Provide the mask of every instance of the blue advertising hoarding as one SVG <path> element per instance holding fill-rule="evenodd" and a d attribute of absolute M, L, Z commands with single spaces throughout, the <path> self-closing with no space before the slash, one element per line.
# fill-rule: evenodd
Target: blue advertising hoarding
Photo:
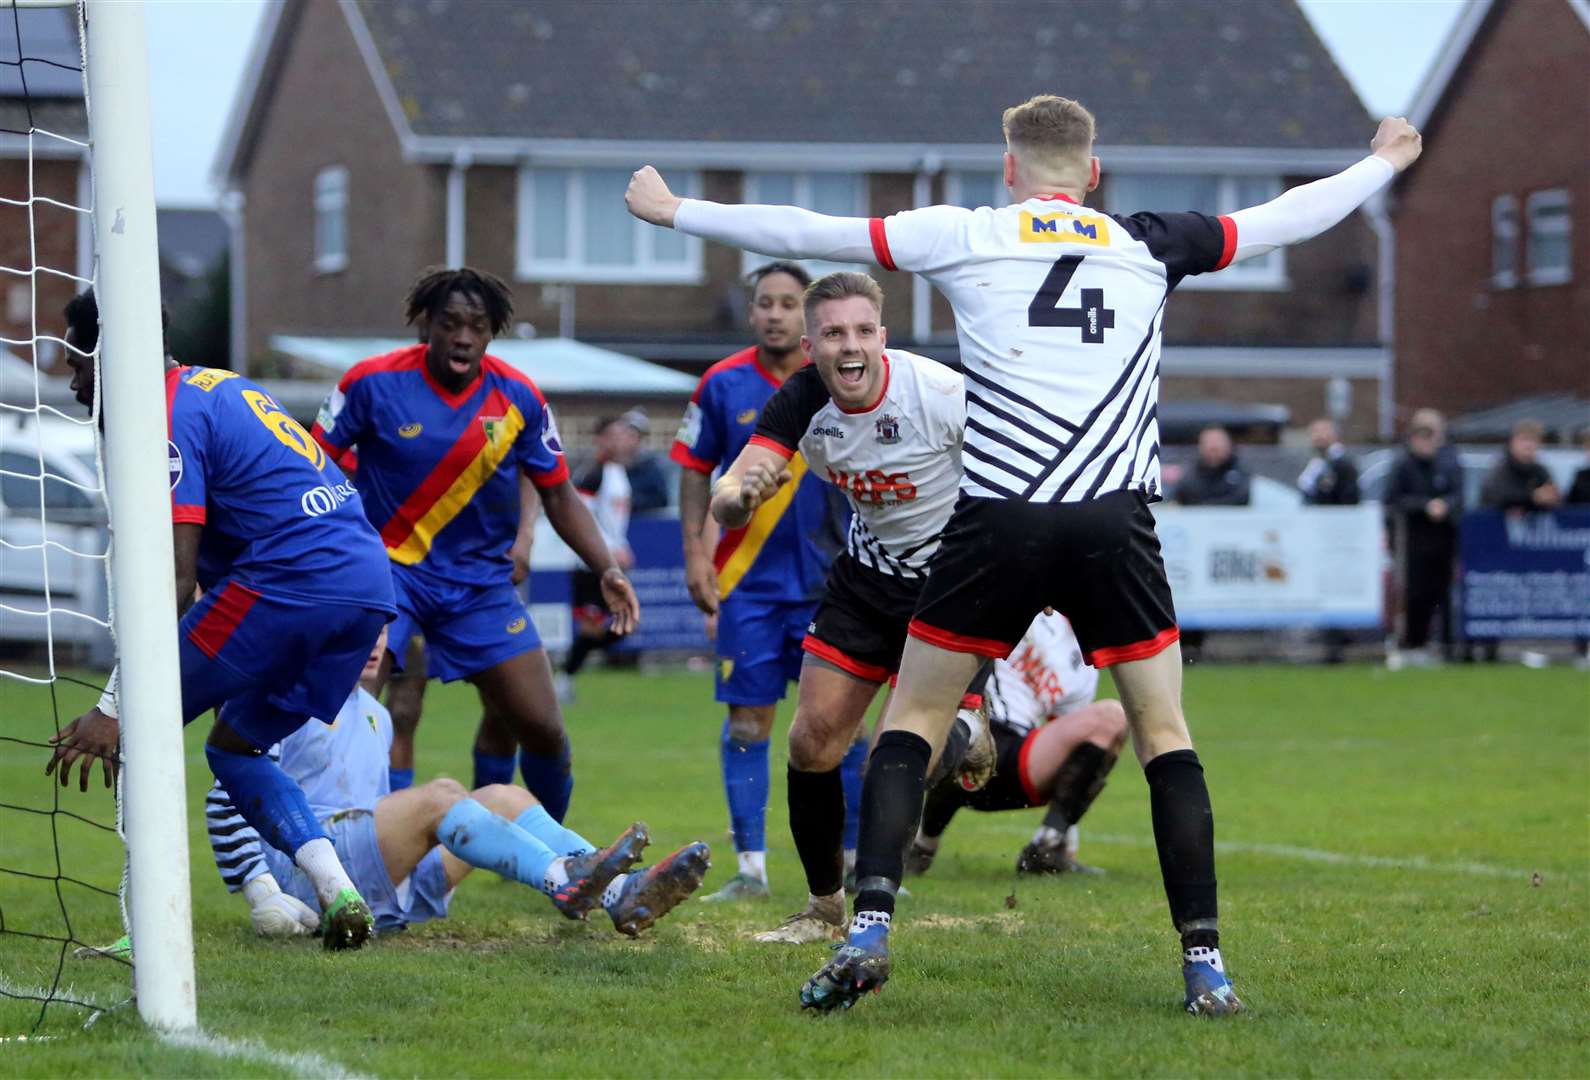
<path fill-rule="evenodd" d="M 1590 508 L 1520 514 L 1481 511 L 1465 514 L 1460 526 L 1462 629 L 1467 638 L 1590 638 Z"/>

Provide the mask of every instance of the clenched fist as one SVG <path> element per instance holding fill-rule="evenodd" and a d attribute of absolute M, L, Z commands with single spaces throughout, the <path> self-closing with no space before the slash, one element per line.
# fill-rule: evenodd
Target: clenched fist
<path fill-rule="evenodd" d="M 1388 161 L 1399 172 L 1405 169 L 1419 157 L 1422 151 L 1422 136 L 1404 117 L 1388 117 L 1382 120 L 1371 144 L 1372 153 Z"/>
<path fill-rule="evenodd" d="M 739 503 L 744 510 L 753 511 L 774 495 L 781 486 L 792 479 L 792 473 L 784 466 L 758 462 L 746 469 L 739 488 Z"/>
<path fill-rule="evenodd" d="M 672 228 L 676 209 L 682 200 L 673 194 L 656 169 L 648 164 L 633 174 L 625 194 L 626 206 L 635 217 L 654 225 Z"/>

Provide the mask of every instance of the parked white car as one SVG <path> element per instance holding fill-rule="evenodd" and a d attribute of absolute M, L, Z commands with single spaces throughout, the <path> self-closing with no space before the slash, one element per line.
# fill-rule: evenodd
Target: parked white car
<path fill-rule="evenodd" d="M 0 644 L 17 643 L 71 645 L 102 654 L 108 646 L 108 633 L 97 621 L 107 617 L 105 559 L 107 541 L 105 502 L 100 492 L 93 429 L 62 420 L 0 415 Z"/>

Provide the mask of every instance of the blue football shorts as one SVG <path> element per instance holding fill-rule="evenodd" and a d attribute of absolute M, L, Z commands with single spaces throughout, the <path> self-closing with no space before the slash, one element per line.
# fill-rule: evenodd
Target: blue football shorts
<path fill-rule="evenodd" d="M 395 670 L 403 670 L 408 641 L 418 632 L 426 642 L 429 675 L 448 682 L 472 676 L 505 660 L 542 647 L 538 632 L 515 588 L 506 578 L 499 584 L 485 585 L 443 582 L 395 563 L 391 569 L 399 614 L 391 625 L 388 646 L 395 659 Z"/>
<path fill-rule="evenodd" d="M 765 706 L 783 700 L 789 683 L 798 680 L 803 657 L 802 644 L 816 608 L 816 601 L 768 601 L 730 596 L 720 603 L 716 643 L 715 700 L 730 705 Z"/>
<path fill-rule="evenodd" d="M 179 653 L 184 724 L 213 708 L 219 708 L 222 721 L 262 752 L 299 728 L 310 716 L 332 721 L 354 687 L 390 612 L 371 608 L 266 595 L 238 581 L 227 578 L 210 590 L 184 615 L 179 624 Z"/>

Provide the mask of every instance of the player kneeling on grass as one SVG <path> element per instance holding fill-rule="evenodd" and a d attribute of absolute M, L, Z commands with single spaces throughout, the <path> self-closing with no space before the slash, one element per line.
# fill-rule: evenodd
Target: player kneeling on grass
<path fill-rule="evenodd" d="M 362 895 L 370 902 L 379 932 L 446 916 L 453 888 L 476 867 L 543 892 L 563 915 L 580 920 L 600 904 L 620 932 L 634 937 L 695 891 L 710 865 L 705 843 L 690 843 L 648 869 L 631 869 L 648 841 L 647 827 L 637 822 L 603 850 L 556 822 L 526 789 L 495 783 L 472 792 L 446 777 L 391 793 L 387 768 L 393 732 L 390 715 L 361 685 L 351 694 L 331 724 L 307 724 L 272 750 L 284 771 L 299 783 Z M 310 934 L 319 923 L 315 889 L 287 857 L 259 841 L 218 782 L 208 795 L 206 814 L 217 866 L 230 891 L 242 891 L 249 900 L 254 927 L 264 936 Z M 365 680 L 375 679 L 387 644 L 384 631 L 363 671 Z"/>
<path fill-rule="evenodd" d="M 1025 809 L 1049 803 L 1043 822 L 1017 858 L 1015 870 L 1022 874 L 1099 873 L 1076 860 L 1077 824 L 1101 791 L 1125 741 L 1127 724 L 1123 706 L 1116 700 L 1094 701 L 1099 673 L 1085 662 L 1070 623 L 1060 614 L 1040 614 L 1009 659 L 997 661 L 983 695 L 998 754 L 995 777 L 979 791 L 968 792 L 951 778 L 930 789 L 918 833 L 906 858 L 907 873 L 924 874 L 931 866 L 944 832 L 956 812 L 964 806 L 981 811 Z"/>

